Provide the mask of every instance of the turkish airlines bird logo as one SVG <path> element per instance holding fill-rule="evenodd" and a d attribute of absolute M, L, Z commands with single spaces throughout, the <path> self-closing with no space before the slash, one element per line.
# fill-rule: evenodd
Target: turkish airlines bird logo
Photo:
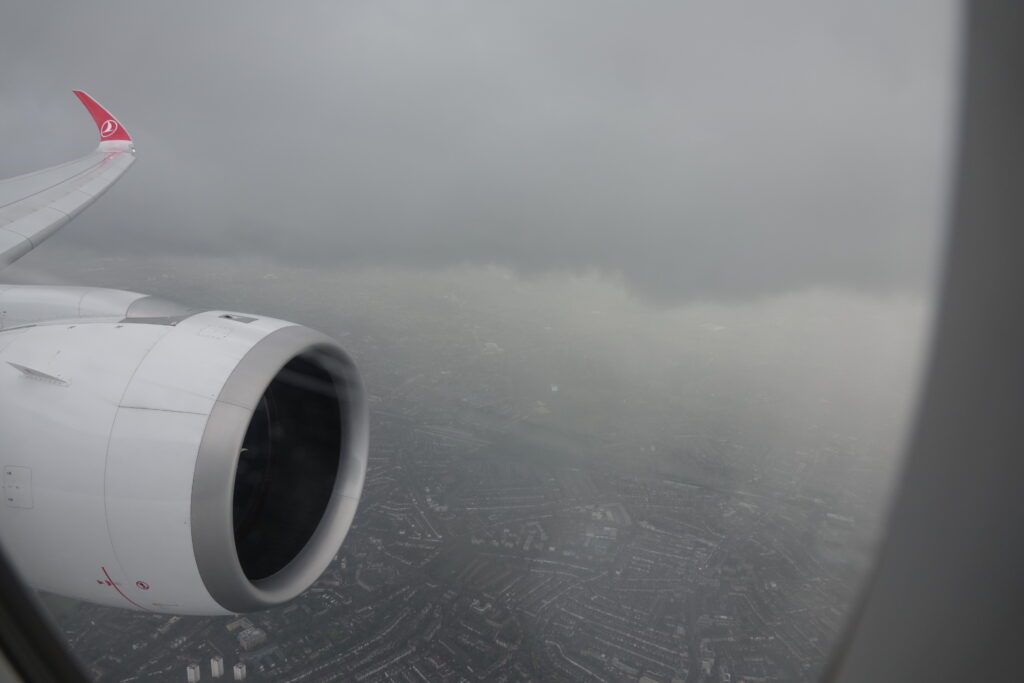
<path fill-rule="evenodd" d="M 116 121 L 112 119 L 108 119 L 100 126 L 100 137 L 105 138 L 109 137 L 115 133 L 118 129 L 118 125 Z"/>

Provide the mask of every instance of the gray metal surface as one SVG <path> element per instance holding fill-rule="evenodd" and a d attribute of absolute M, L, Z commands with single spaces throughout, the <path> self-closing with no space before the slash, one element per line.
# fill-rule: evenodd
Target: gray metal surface
<path fill-rule="evenodd" d="M 101 143 L 100 148 L 80 159 L 32 173 L 0 181 L 0 268 L 10 264 L 37 246 L 103 194 L 134 162 L 134 148 L 129 144 Z"/>
<path fill-rule="evenodd" d="M 181 304 L 153 296 L 145 296 L 136 300 L 130 305 L 125 313 L 125 318 L 138 321 L 142 319 L 179 317 L 189 315 L 197 311 Z"/>

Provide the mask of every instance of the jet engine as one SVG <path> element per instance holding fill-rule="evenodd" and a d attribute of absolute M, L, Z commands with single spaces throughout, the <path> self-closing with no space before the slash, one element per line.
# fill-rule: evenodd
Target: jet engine
<path fill-rule="evenodd" d="M 245 612 L 277 605 L 300 594 L 322 574 L 336 554 L 352 522 L 364 480 L 367 459 L 368 421 L 362 383 L 352 360 L 335 341 L 308 328 L 268 317 L 222 311 L 194 312 L 115 290 L 89 290 L 94 300 L 119 302 L 60 320 L 36 321 L 0 329 L 0 441 L 4 501 L 0 502 L 0 537 L 9 556 L 29 582 L 44 590 L 92 602 L 158 612 L 206 615 Z M 21 288 L 0 295 L 0 309 L 8 299 L 38 297 L 43 288 Z M 64 302 L 87 300 L 52 287 L 46 295 Z"/>

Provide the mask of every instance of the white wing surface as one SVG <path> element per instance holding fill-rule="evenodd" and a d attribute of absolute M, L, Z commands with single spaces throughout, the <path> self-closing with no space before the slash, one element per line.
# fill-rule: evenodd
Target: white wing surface
<path fill-rule="evenodd" d="M 79 159 L 32 173 L 0 181 L 0 268 L 14 262 L 57 231 L 72 218 L 93 202 L 115 182 L 135 160 L 135 149 L 131 137 L 117 119 L 85 92 L 73 91 L 96 122 L 100 137 L 99 146 L 91 153 Z"/>

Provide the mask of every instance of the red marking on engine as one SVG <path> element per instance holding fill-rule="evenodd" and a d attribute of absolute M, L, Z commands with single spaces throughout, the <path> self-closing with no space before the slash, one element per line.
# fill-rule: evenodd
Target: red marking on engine
<path fill-rule="evenodd" d="M 122 592 L 116 583 L 111 578 L 105 567 L 100 567 L 106 577 L 108 585 L 112 586 L 123 598 L 131 604 L 145 611 L 151 611 L 132 600 Z"/>
<path fill-rule="evenodd" d="M 140 580 L 136 582 L 136 586 L 141 590 L 149 590 L 150 586 L 145 582 Z"/>

